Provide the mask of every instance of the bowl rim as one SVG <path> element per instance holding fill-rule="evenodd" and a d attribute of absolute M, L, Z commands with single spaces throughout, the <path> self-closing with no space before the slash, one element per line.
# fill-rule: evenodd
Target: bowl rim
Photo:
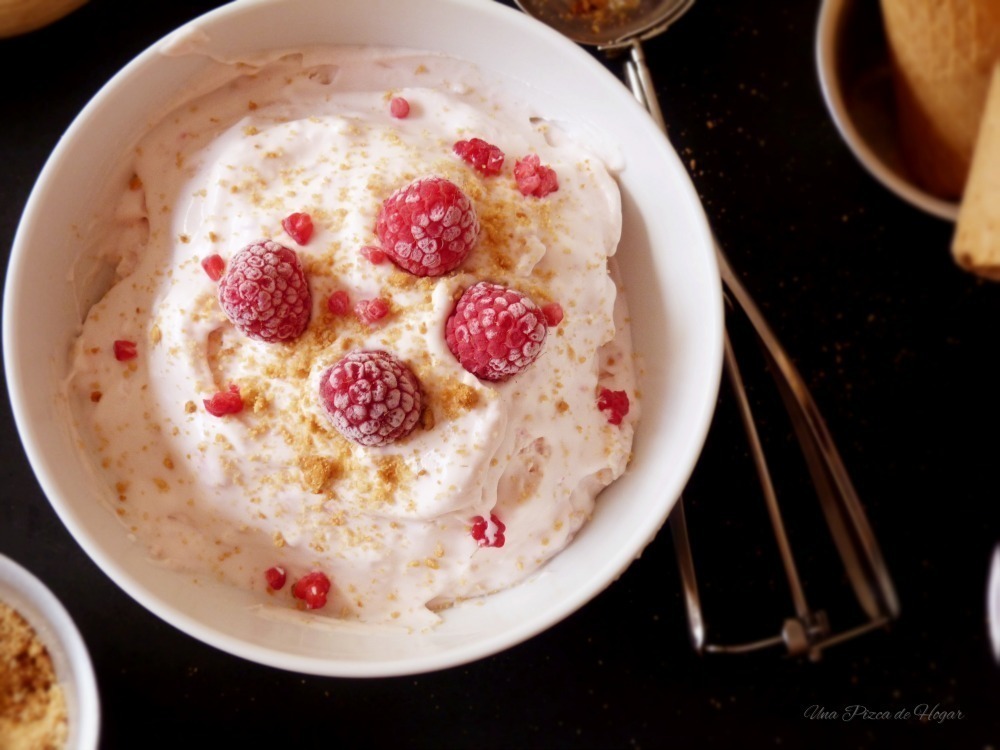
<path fill-rule="evenodd" d="M 521 643 L 573 614 L 617 579 L 658 532 L 697 462 L 710 426 L 721 376 L 723 316 L 721 285 L 713 285 L 705 311 L 709 317 L 704 344 L 710 352 L 710 381 L 685 440 L 690 445 L 677 462 L 685 467 L 676 495 L 656 523 L 635 531 L 632 538 L 643 535 L 643 543 L 627 556 L 615 556 L 602 564 L 597 583 L 580 586 L 571 595 L 560 596 L 560 607 L 513 625 L 502 634 L 452 648 L 444 654 L 431 654 L 378 663 L 329 658 L 320 659 L 279 651 L 240 639 L 217 629 L 180 610 L 132 577 L 128 570 L 95 539 L 91 539 L 73 509 L 51 499 L 61 494 L 54 476 L 37 470 L 49 463 L 29 421 L 27 407 L 18 401 L 26 390 L 25 379 L 13 363 L 21 335 L 12 323 L 16 297 L 11 288 L 19 274 L 18 265 L 28 261 L 22 238 L 26 216 L 39 213 L 39 188 L 54 163 L 65 159 L 65 152 L 76 131 L 113 93 L 117 83 L 145 66 L 176 35 L 247 7 L 275 5 L 283 0 L 237 0 L 194 18 L 147 47 L 113 76 L 82 109 L 55 148 L 33 189 L 15 239 L 4 302 L 3 339 L 7 380 L 15 419 L 29 460 L 50 503 L 83 549 L 122 590 L 154 614 L 190 636 L 223 651 L 254 662 L 301 673 L 345 677 L 381 677 L 425 673 L 468 663 L 500 652 Z M 698 255 L 697 264 L 717 275 L 710 230 L 702 204 L 675 150 L 623 85 L 620 101 L 644 115 L 639 125 L 662 142 L 662 154 L 676 164 L 684 180 L 683 191 L 693 228 L 706 247 L 705 257 Z M 482 0 L 445 0 L 453 4 L 492 16 L 503 16 L 504 22 L 529 26 L 532 34 L 546 35 L 549 43 L 599 75 L 611 77 L 611 73 L 583 48 L 532 18 L 508 6 Z"/>
<path fill-rule="evenodd" d="M 959 204 L 936 197 L 900 176 L 896 171 L 890 168 L 861 135 L 842 96 L 842 84 L 838 69 L 838 40 L 844 14 L 850 0 L 823 0 L 820 8 L 815 37 L 815 57 L 821 91 L 827 109 L 840 135 L 859 162 L 881 184 L 909 204 L 935 217 L 952 222 L 957 220 Z"/>
<path fill-rule="evenodd" d="M 77 741 L 68 747 L 72 750 L 90 750 L 97 748 L 100 731 L 101 708 L 94 668 L 85 641 L 68 611 L 47 585 L 33 573 L 12 558 L 0 553 L 0 592 L 2 601 L 19 613 L 31 626 L 50 651 L 60 650 L 64 656 L 69 674 L 57 674 L 59 682 L 73 682 L 75 709 L 69 718 L 73 723 L 68 737 Z"/>

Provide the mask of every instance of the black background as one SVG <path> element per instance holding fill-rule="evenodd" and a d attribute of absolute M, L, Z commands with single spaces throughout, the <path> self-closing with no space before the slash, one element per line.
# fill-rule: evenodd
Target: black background
<path fill-rule="evenodd" d="M 953 225 L 921 213 L 889 193 L 865 172 L 842 143 L 823 104 L 813 55 L 819 0 L 701 0 L 668 34 L 646 44 L 672 141 L 688 169 L 718 237 L 810 385 L 868 510 L 899 592 L 903 615 L 893 626 L 831 649 L 818 664 L 771 652 L 750 656 L 697 656 L 689 646 L 673 548 L 666 529 L 617 583 L 574 615 L 533 640 L 474 664 L 410 678 L 359 680 L 308 677 L 252 664 L 210 648 L 167 625 L 132 601 L 87 558 L 58 520 L 34 480 L 4 400 L 0 492 L 0 549 L 44 579 L 75 617 L 95 662 L 103 710 L 103 748 L 176 747 L 195 741 L 219 746 L 566 748 L 690 747 L 994 747 L 1000 736 L 997 706 L 998 673 L 986 636 L 985 583 L 992 547 L 999 539 L 996 357 L 1000 288 L 957 269 L 948 253 Z M 93 1 L 47 29 L 0 42 L 0 245 L 9 248 L 29 190 L 60 135 L 92 95 L 133 56 L 180 24 L 221 3 L 204 0 Z M 729 641 L 774 634 L 791 607 L 729 392 L 723 387 L 715 423 L 687 494 L 711 637 Z M 827 537 L 815 524 L 816 503 L 753 342 L 735 332 L 813 605 L 827 609 L 836 627 L 855 623 Z M 964 716 L 943 721 L 807 719 L 810 705 L 843 714 L 851 704 L 894 713 L 923 705 Z"/>

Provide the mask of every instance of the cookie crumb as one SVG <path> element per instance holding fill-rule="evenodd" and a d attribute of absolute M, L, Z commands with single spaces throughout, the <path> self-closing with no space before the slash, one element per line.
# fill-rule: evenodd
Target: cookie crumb
<path fill-rule="evenodd" d="M 65 747 L 67 736 L 67 714 L 64 694 L 56 679 L 51 657 L 32 626 L 16 611 L 0 601 L 0 746 L 6 750 L 57 750 Z"/>

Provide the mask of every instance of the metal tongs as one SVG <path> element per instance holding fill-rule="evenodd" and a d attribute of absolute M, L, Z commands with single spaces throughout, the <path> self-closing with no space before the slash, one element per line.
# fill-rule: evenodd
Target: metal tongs
<path fill-rule="evenodd" d="M 867 623 L 833 634 L 826 614 L 809 607 L 794 559 L 763 449 L 727 331 L 724 342 L 724 365 L 734 392 L 786 574 L 795 612 L 784 621 L 779 635 L 736 645 L 706 644 L 706 630 L 682 497 L 669 517 L 687 606 L 689 629 L 695 649 L 700 652 L 743 653 L 784 644 L 789 654 L 818 658 L 825 648 L 881 626 L 898 616 L 899 603 L 874 535 L 845 468 L 818 409 L 803 380 L 716 243 L 721 279 L 732 307 L 741 311 L 753 326 L 792 421 L 828 525 L 859 604 L 868 618 Z M 519 7 L 578 42 L 605 51 L 629 51 L 624 73 L 630 90 L 666 135 L 666 128 L 640 42 L 664 32 L 693 6 L 695 0 L 653 0 L 641 2 L 594 4 L 595 17 L 588 15 L 588 6 L 565 0 L 515 0 Z"/>
<path fill-rule="evenodd" d="M 724 365 L 749 443 L 793 603 L 795 615 L 785 618 L 779 634 L 750 642 L 724 645 L 706 642 L 706 629 L 686 520 L 683 498 L 679 499 L 669 519 L 681 576 L 692 643 L 699 653 L 746 653 L 784 644 L 789 656 L 807 655 L 817 661 L 824 649 L 885 625 L 899 615 L 899 603 L 876 539 L 846 469 L 808 388 L 749 294 L 734 273 L 720 247 L 716 246 L 720 272 L 727 296 L 752 324 L 796 433 L 826 521 L 860 607 L 869 619 L 864 623 L 833 634 L 825 611 L 811 609 L 805 594 L 738 365 L 728 333 L 724 338 Z"/>
<path fill-rule="evenodd" d="M 792 422 L 828 526 L 859 605 L 868 618 L 864 623 L 833 633 L 826 612 L 812 609 L 807 601 L 742 378 L 728 333 L 724 338 L 724 366 L 735 397 L 763 493 L 793 603 L 794 614 L 784 619 L 779 634 L 748 642 L 724 645 L 706 642 L 706 628 L 682 497 L 670 515 L 670 524 L 680 570 L 692 644 L 698 653 L 747 653 L 784 644 L 787 654 L 818 660 L 826 648 L 888 624 L 899 614 L 899 601 L 874 534 L 850 478 L 820 412 L 802 378 L 752 298 L 735 273 L 722 250 L 716 242 L 717 262 L 728 301 L 749 320 L 763 349 L 770 370 Z M 632 54 L 625 64 L 626 81 L 638 101 L 648 110 L 657 124 L 666 134 L 666 127 L 638 40 L 627 41 Z M 681 12 L 669 20 L 676 20 L 692 3 L 680 2 Z M 670 23 L 656 27 L 657 34 Z"/>

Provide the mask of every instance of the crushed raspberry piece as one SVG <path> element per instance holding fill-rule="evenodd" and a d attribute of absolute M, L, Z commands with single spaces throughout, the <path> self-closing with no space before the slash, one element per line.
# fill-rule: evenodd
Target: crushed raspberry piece
<path fill-rule="evenodd" d="M 307 244 L 313 233 L 314 228 L 311 216 L 307 213 L 296 212 L 291 214 L 282 220 L 281 224 L 285 231 L 294 241 L 300 245 Z"/>
<path fill-rule="evenodd" d="M 381 298 L 376 298 L 369 300 L 360 300 L 355 307 L 355 314 L 362 323 L 371 324 L 383 318 L 388 314 L 390 309 L 387 301 Z"/>
<path fill-rule="evenodd" d="M 281 566 L 275 566 L 265 570 L 265 579 L 270 589 L 279 590 L 283 588 L 286 582 L 286 572 Z"/>
<path fill-rule="evenodd" d="M 480 547 L 500 547 L 504 546 L 506 525 L 494 514 L 490 514 L 489 519 L 485 519 L 481 516 L 477 516 L 472 519 L 471 535 L 478 543 Z"/>
<path fill-rule="evenodd" d="M 390 102 L 390 113 L 392 117 L 400 119 L 406 118 L 410 112 L 410 104 L 404 97 L 393 97 Z"/>
<path fill-rule="evenodd" d="M 243 401 L 238 388 L 235 384 L 231 384 L 228 390 L 219 392 L 215 394 L 209 399 L 202 400 L 207 411 L 213 416 L 220 417 L 241 412 L 244 406 Z"/>
<path fill-rule="evenodd" d="M 203 269 L 212 281 L 218 281 L 221 277 L 225 268 L 225 261 L 219 254 L 213 254 L 202 259 L 201 265 Z"/>
<path fill-rule="evenodd" d="M 382 263 L 387 259 L 387 255 L 381 248 L 370 245 L 361 246 L 360 254 L 373 264 L 377 265 Z"/>
<path fill-rule="evenodd" d="M 327 300 L 327 307 L 330 313 L 334 315 L 343 315 L 347 313 L 350 308 L 349 294 L 343 290 L 338 290 L 330 294 Z"/>
<path fill-rule="evenodd" d="M 467 140 L 458 140 L 453 147 L 453 151 L 464 160 L 485 176 L 491 176 L 499 174 L 502 168 L 505 156 L 501 149 L 479 138 L 474 138 Z"/>
<path fill-rule="evenodd" d="M 564 317 L 564 311 L 560 304 L 554 302 L 545 305 L 541 308 L 544 316 L 549 327 L 557 327 Z"/>
<path fill-rule="evenodd" d="M 470 200 L 454 183 L 442 178 L 433 176 L 419 179 L 396 191 L 385 200 L 377 217 L 376 230 L 383 250 L 398 266 L 418 276 L 439 276 L 456 268 L 466 257 L 478 238 L 480 227 L 476 213 Z"/>
<path fill-rule="evenodd" d="M 318 609 L 324 607 L 327 601 L 327 596 L 331 588 L 331 581 L 326 574 L 320 571 L 313 571 L 300 578 L 294 585 L 292 591 L 294 597 L 303 601 L 307 609 Z"/>
<path fill-rule="evenodd" d="M 229 319 L 237 329 L 250 338 L 269 343 L 289 341 L 298 337 L 305 329 L 309 320 L 311 305 L 311 295 L 303 269 L 294 251 L 270 240 L 261 240 L 245 247 L 234 255 L 225 274 L 220 279 L 218 293 L 220 304 Z"/>
<path fill-rule="evenodd" d="M 519 190 L 523 195 L 536 197 L 540 198 L 558 190 L 558 182 L 556 173 L 552 168 L 541 164 L 538 154 L 530 154 L 515 163 L 514 174 Z"/>
<path fill-rule="evenodd" d="M 321 375 L 319 391 L 320 400 L 337 430 L 348 439 L 365 446 L 381 446 L 391 443 L 411 432 L 419 420 L 423 399 L 419 382 L 410 368 L 397 357 L 387 352 L 374 350 L 358 350 L 350 353 Z"/>
<path fill-rule="evenodd" d="M 599 395 L 597 404 L 600 411 L 608 411 L 608 422 L 613 425 L 619 425 L 628 413 L 630 405 L 628 396 L 625 391 L 613 391 L 607 388 L 602 388 Z"/>
<path fill-rule="evenodd" d="M 137 345 L 135 342 L 126 340 L 115 340 L 113 344 L 113 349 L 116 360 L 121 361 L 125 361 L 133 359 L 137 357 Z"/>
<path fill-rule="evenodd" d="M 449 348 L 466 370 L 485 380 L 502 381 L 524 370 L 538 357 L 546 336 L 547 324 L 543 314 L 531 299 L 519 291 L 488 282 L 481 281 L 465 290 L 446 322 L 446 340 Z"/>

